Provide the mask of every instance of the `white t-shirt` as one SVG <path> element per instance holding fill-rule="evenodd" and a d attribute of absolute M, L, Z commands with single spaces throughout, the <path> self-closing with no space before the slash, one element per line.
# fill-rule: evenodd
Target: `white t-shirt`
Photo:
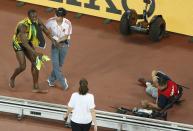
<path fill-rule="evenodd" d="M 46 24 L 46 27 L 49 29 L 51 29 L 51 33 L 53 37 L 54 36 L 60 38 L 66 36 L 64 35 L 69 35 L 68 39 L 70 39 L 70 35 L 72 34 L 72 27 L 71 23 L 68 19 L 64 18 L 63 17 L 63 21 L 61 25 L 58 25 L 56 21 L 56 17 L 53 17 L 49 19 L 48 20 Z"/>
<path fill-rule="evenodd" d="M 68 104 L 69 107 L 73 108 L 71 120 L 76 123 L 83 124 L 87 124 L 91 122 L 92 120 L 92 118 L 91 114 L 90 109 L 95 108 L 94 97 L 92 94 L 88 93 L 84 95 L 80 95 L 80 94 L 76 92 L 74 93 L 73 93 Z"/>

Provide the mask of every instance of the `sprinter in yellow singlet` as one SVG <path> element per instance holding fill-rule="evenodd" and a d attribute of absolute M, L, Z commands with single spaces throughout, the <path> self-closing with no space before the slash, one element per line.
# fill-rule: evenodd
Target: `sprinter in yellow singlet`
<path fill-rule="evenodd" d="M 19 64 L 19 67 L 16 68 L 14 72 L 10 78 L 9 85 L 12 88 L 16 87 L 15 86 L 15 78 L 22 72 L 26 69 L 26 57 L 31 63 L 31 70 L 33 78 L 33 92 L 39 93 L 41 92 L 45 92 L 45 90 L 41 90 L 39 86 L 38 81 L 39 72 L 36 67 L 36 57 L 38 56 L 42 57 L 42 53 L 37 52 L 34 47 L 41 46 L 41 47 L 45 46 L 45 40 L 43 36 L 42 31 L 44 32 L 49 39 L 53 42 L 54 42 L 49 32 L 45 26 L 40 20 L 37 16 L 37 12 L 34 10 L 32 9 L 28 11 L 28 17 L 18 23 L 15 33 L 13 37 L 13 47 L 16 54 L 16 57 Z"/>

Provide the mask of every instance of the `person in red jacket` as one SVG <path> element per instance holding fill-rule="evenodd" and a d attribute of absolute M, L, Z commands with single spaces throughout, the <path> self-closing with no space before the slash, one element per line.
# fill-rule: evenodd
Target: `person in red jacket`
<path fill-rule="evenodd" d="M 157 83 L 159 84 L 158 89 L 158 99 L 157 106 L 162 109 L 171 102 L 173 97 L 177 97 L 179 94 L 178 88 L 176 83 L 171 80 L 166 80 L 162 79 L 164 80 L 157 80 L 160 81 L 160 85 L 159 82 Z"/>
<path fill-rule="evenodd" d="M 142 106 L 146 108 L 151 108 L 160 110 L 165 108 L 169 103 L 171 103 L 173 97 L 178 96 L 179 94 L 178 87 L 176 83 L 170 79 L 166 79 L 162 77 L 157 77 L 155 78 L 157 82 L 158 95 L 156 101 L 156 103 L 150 102 L 146 100 L 142 101 Z"/>

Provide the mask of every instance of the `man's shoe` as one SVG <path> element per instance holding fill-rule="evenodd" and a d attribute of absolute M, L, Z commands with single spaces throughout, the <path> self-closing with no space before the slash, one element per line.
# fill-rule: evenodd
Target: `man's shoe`
<path fill-rule="evenodd" d="M 64 78 L 65 84 L 65 89 L 63 90 L 68 90 L 69 87 L 68 86 L 67 80 L 68 79 Z"/>
<path fill-rule="evenodd" d="M 55 86 L 48 78 L 47 80 L 48 84 L 50 87 L 54 87 Z"/>

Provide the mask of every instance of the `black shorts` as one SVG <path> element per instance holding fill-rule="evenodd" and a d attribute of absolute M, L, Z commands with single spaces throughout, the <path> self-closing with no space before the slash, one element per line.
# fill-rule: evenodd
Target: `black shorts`
<path fill-rule="evenodd" d="M 71 122 L 72 131 L 89 131 L 91 126 L 92 122 L 91 122 L 87 124 L 82 124 L 76 123 L 72 121 Z"/>
<path fill-rule="evenodd" d="M 20 51 L 25 51 L 26 50 L 24 46 L 23 47 L 22 43 L 18 43 L 18 44 L 14 42 L 13 41 L 12 45 L 15 52 Z M 29 45 L 33 48 L 34 48 L 31 42 L 29 42 Z"/>

